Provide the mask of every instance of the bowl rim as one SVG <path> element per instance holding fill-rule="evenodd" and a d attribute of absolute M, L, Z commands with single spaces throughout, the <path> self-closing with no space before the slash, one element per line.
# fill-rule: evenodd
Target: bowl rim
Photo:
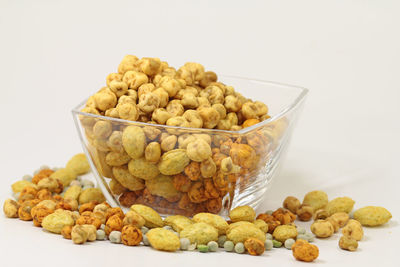
<path fill-rule="evenodd" d="M 279 82 L 269 81 L 251 78 L 229 75 L 219 75 L 222 77 L 245 80 L 249 81 L 254 82 L 287 87 L 295 89 L 300 90 L 300 92 L 294 101 L 279 112 L 266 120 L 260 122 L 251 126 L 236 131 L 228 130 L 215 129 L 201 128 L 195 128 L 176 126 L 170 126 L 161 124 L 157 124 L 135 121 L 128 120 L 100 115 L 93 114 L 80 111 L 80 109 L 84 106 L 88 99 L 86 98 L 71 110 L 72 114 L 76 114 L 95 118 L 128 124 L 135 124 L 145 126 L 160 127 L 170 129 L 177 129 L 191 131 L 198 131 L 215 133 L 238 134 L 244 134 L 278 120 L 285 116 L 289 112 L 294 109 L 302 103 L 305 99 L 310 89 L 303 87 Z"/>

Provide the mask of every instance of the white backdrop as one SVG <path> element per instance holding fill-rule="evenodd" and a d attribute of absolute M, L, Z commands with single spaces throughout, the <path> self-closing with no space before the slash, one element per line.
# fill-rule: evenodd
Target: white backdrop
<path fill-rule="evenodd" d="M 276 208 L 287 195 L 294 195 L 300 198 L 309 190 L 324 189 L 330 197 L 349 196 L 356 200 L 356 208 L 366 205 L 380 205 L 389 209 L 394 217 L 388 225 L 375 229 L 365 228 L 365 237 L 358 252 L 352 253 L 340 250 L 337 245 L 339 234 L 328 240 L 316 240 L 320 250 L 319 264 L 327 266 L 362 264 L 366 266 L 397 266 L 398 258 L 395 254 L 399 237 L 399 198 L 400 104 L 400 74 L 399 1 L 389 1 L 171 1 L 30 1 L 0 0 L 0 67 L 1 161 L 0 202 L 9 197 L 11 183 L 43 164 L 60 167 L 74 154 L 81 150 L 70 112 L 74 106 L 103 85 L 107 74 L 116 70 L 118 63 L 125 54 L 159 57 L 177 67 L 188 61 L 197 61 L 218 73 L 276 81 L 304 86 L 311 90 L 281 173 L 277 176 L 259 211 Z M 82 246 L 75 246 L 58 236 L 44 233 L 30 223 L 0 217 L 1 255 L 2 266 L 55 266 L 67 266 L 148 264 L 162 266 L 262 265 L 271 264 L 287 265 L 296 263 L 289 250 L 281 249 L 266 253 L 262 258 L 226 253 L 160 253 L 147 248 L 132 248 L 101 241 Z"/>

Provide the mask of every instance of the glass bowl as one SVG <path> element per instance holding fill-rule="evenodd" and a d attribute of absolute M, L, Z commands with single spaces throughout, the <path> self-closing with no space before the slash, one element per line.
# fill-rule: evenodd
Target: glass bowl
<path fill-rule="evenodd" d="M 261 101 L 268 105 L 270 118 L 252 126 L 236 131 L 209 129 L 187 128 L 146 123 L 119 119 L 86 113 L 79 111 L 85 106 L 86 100 L 71 111 L 85 152 L 88 157 L 94 175 L 108 202 L 114 206 L 119 206 L 125 210 L 135 203 L 145 204 L 153 208 L 163 215 L 180 214 L 190 216 L 199 212 L 209 212 L 226 216 L 231 208 L 243 205 L 249 205 L 255 208 L 261 203 L 286 151 L 292 133 L 308 91 L 304 88 L 284 84 L 237 77 L 223 76 L 220 81 L 232 86 L 246 97 Z M 187 143 L 203 138 L 212 147 L 212 157 L 202 162 L 191 161 L 186 154 Z M 161 143 L 160 139 L 170 135 L 177 136 L 172 138 L 172 147 L 167 148 L 157 163 L 147 161 L 143 156 L 145 148 L 150 143 Z M 94 138 L 92 126 L 101 121 L 112 125 L 113 136 L 102 139 Z M 122 148 L 131 150 L 123 154 L 114 151 Z M 121 146 L 122 138 L 126 138 L 126 145 Z M 175 147 L 173 140 L 177 140 Z"/>

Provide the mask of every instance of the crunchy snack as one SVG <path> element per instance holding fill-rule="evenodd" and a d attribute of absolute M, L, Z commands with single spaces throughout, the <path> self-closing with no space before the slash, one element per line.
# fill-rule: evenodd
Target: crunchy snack
<path fill-rule="evenodd" d="M 140 228 L 145 225 L 145 221 L 143 217 L 139 214 L 136 212 L 132 210 L 129 210 L 125 215 L 123 219 L 123 225 L 132 225 L 137 227 Z"/>
<path fill-rule="evenodd" d="M 329 215 L 331 215 L 338 212 L 343 212 L 350 213 L 352 210 L 355 203 L 355 201 L 348 197 L 338 197 L 328 202 L 328 203 L 325 208 Z"/>
<path fill-rule="evenodd" d="M 183 238 L 188 238 L 191 242 L 192 243 L 202 244 L 206 244 L 211 241 L 217 241 L 218 239 L 218 230 L 212 226 L 208 224 L 201 222 L 197 223 L 195 223 L 188 226 L 183 229 L 180 233 L 180 237 Z"/>
<path fill-rule="evenodd" d="M 123 227 L 123 223 L 122 220 L 118 214 L 114 214 L 116 215 L 112 215 L 106 222 L 105 229 L 104 229 L 106 234 L 108 235 L 113 231 L 121 231 Z"/>
<path fill-rule="evenodd" d="M 82 153 L 74 155 L 71 159 L 70 159 L 66 165 L 66 169 L 70 170 L 71 171 L 77 175 L 81 175 L 86 173 L 90 171 L 90 166 L 86 157 L 85 154 Z"/>
<path fill-rule="evenodd" d="M 295 215 L 288 210 L 282 209 L 284 208 L 280 208 L 278 209 L 272 213 L 272 216 L 282 224 L 284 225 L 292 223 L 296 218 L 296 215 Z"/>
<path fill-rule="evenodd" d="M 136 159 L 137 159 L 143 156 L 146 145 L 146 137 L 144 132 L 142 128 L 135 126 L 129 126 L 124 129 L 122 136 L 122 144 L 125 150 L 131 158 Z"/>
<path fill-rule="evenodd" d="M 232 221 L 232 222 L 245 221 L 253 222 L 255 220 L 256 214 L 253 208 L 249 206 L 240 206 L 235 208 L 229 212 L 229 216 Z"/>
<path fill-rule="evenodd" d="M 130 174 L 144 180 L 149 180 L 153 179 L 160 173 L 159 168 L 156 167 L 158 166 L 154 164 L 146 161 L 145 158 L 139 158 L 137 159 L 133 159 L 129 162 L 128 167 Z M 127 178 L 130 179 L 132 178 Z"/>
<path fill-rule="evenodd" d="M 185 228 L 190 225 L 194 223 L 192 220 L 184 216 L 180 215 L 172 215 L 174 216 L 169 216 L 164 220 L 164 224 L 172 227 L 175 231 L 179 233 Z"/>
<path fill-rule="evenodd" d="M 48 207 L 44 205 L 40 205 L 40 202 L 38 205 L 34 206 L 31 210 L 31 214 L 33 221 L 34 225 L 40 227 L 42 223 L 44 218 L 48 215 L 53 213 L 54 211 L 54 207 Z"/>
<path fill-rule="evenodd" d="M 64 196 L 65 199 L 70 198 L 68 199 L 73 199 L 78 200 L 79 196 L 80 195 L 82 191 L 82 187 L 77 185 L 72 185 L 65 191 Z"/>
<path fill-rule="evenodd" d="M 311 262 L 315 260 L 319 255 L 319 250 L 317 246 L 308 243 L 307 241 L 303 240 L 297 240 L 292 247 L 292 252 L 294 257 L 298 260 L 307 262 Z"/>
<path fill-rule="evenodd" d="M 339 247 L 342 249 L 352 251 L 356 251 L 358 247 L 358 243 L 357 240 L 351 237 L 343 235 L 340 239 L 339 242 Z"/>
<path fill-rule="evenodd" d="M 319 209 L 314 212 L 313 219 L 316 220 L 321 219 L 323 220 L 329 217 L 329 215 L 327 211 L 323 209 Z M 345 214 L 348 216 L 348 215 L 346 212 Z"/>
<path fill-rule="evenodd" d="M 254 225 L 264 232 L 264 233 L 268 233 L 269 226 L 268 225 L 265 221 L 260 219 L 256 219 L 254 222 Z"/>
<path fill-rule="evenodd" d="M 363 237 L 364 234 L 363 229 L 361 223 L 356 220 L 352 219 L 350 219 L 346 225 L 346 226 L 343 227 L 342 232 L 343 235 L 346 236 L 350 237 L 358 241 L 360 241 Z"/>
<path fill-rule="evenodd" d="M 338 222 L 340 228 L 344 227 L 346 225 L 350 218 L 349 214 L 345 212 L 339 212 L 332 214 L 330 217 L 334 219 Z"/>
<path fill-rule="evenodd" d="M 329 221 L 325 220 L 316 220 L 311 226 L 310 228 L 313 234 L 320 238 L 326 238 L 332 236 L 334 232 L 334 228 L 332 224 Z"/>
<path fill-rule="evenodd" d="M 382 207 L 372 206 L 368 206 L 359 209 L 354 212 L 354 219 L 360 222 L 362 225 L 367 226 L 378 226 L 387 223 L 392 217 L 391 213 L 386 209 Z"/>
<path fill-rule="evenodd" d="M 159 214 L 156 211 L 149 207 L 144 205 L 138 204 L 134 204 L 136 205 L 132 205 L 130 209 L 136 212 L 144 218 L 145 222 L 145 226 L 150 228 L 161 227 L 163 226 L 163 221 Z"/>
<path fill-rule="evenodd" d="M 99 203 L 103 202 L 106 200 L 103 194 L 99 188 L 87 188 L 80 193 L 79 198 L 79 204 L 82 204 L 90 202 L 95 201 Z"/>
<path fill-rule="evenodd" d="M 233 242 L 234 243 L 242 242 L 242 243 L 249 238 L 255 238 L 260 240 L 265 243 L 266 236 L 265 238 L 265 233 L 253 224 L 250 224 L 253 226 L 250 226 L 246 224 L 243 224 L 236 227 L 227 232 L 227 238 Z"/>
<path fill-rule="evenodd" d="M 88 233 L 83 225 L 76 225 L 72 228 L 71 233 L 71 237 L 72 241 L 76 244 L 82 244 L 86 242 L 88 237 Z"/>
<path fill-rule="evenodd" d="M 135 246 L 139 245 L 142 240 L 142 233 L 139 228 L 133 225 L 125 225 L 122 229 L 121 233 L 121 237 L 122 243 L 128 246 Z"/>
<path fill-rule="evenodd" d="M 173 175 L 181 173 L 189 163 L 190 161 L 185 149 L 175 149 L 167 152 L 163 154 L 158 165 L 158 168 L 161 173 L 165 175 Z"/>
<path fill-rule="evenodd" d="M 286 197 L 283 203 L 283 207 L 286 209 L 287 209 L 293 213 L 296 214 L 298 206 L 299 208 L 301 204 L 300 202 L 297 198 L 292 196 L 287 196 L 289 197 Z"/>
<path fill-rule="evenodd" d="M 290 238 L 294 239 L 296 238 L 298 233 L 296 227 L 292 225 L 279 225 L 281 226 L 277 226 L 274 231 L 273 234 L 274 239 L 275 239 L 283 243 L 284 242 L 288 239 Z"/>
<path fill-rule="evenodd" d="M 20 206 L 17 202 L 11 199 L 8 199 L 4 202 L 3 207 L 3 211 L 6 216 L 6 217 L 11 218 L 18 218 L 18 210 Z"/>
<path fill-rule="evenodd" d="M 331 217 L 327 217 L 329 218 L 326 218 L 326 221 L 330 222 L 332 224 L 334 231 L 334 233 L 338 232 L 338 231 L 340 227 L 338 222 L 335 218 Z"/>
<path fill-rule="evenodd" d="M 67 168 L 61 168 L 63 169 L 59 169 L 50 175 L 50 178 L 58 179 L 63 185 L 65 187 L 69 185 L 72 181 L 76 179 L 77 175 L 76 173 L 75 173 L 71 170 Z"/>
<path fill-rule="evenodd" d="M 154 228 L 149 231 L 146 235 L 152 247 L 158 250 L 167 251 L 175 251 L 179 249 L 180 247 L 180 241 L 177 235 L 176 235 L 172 232 L 166 229 L 162 228 Z"/>
<path fill-rule="evenodd" d="M 29 186 L 34 188 L 37 189 L 37 186 L 33 183 L 25 180 L 21 180 L 12 184 L 11 188 L 14 193 L 18 193 L 22 191 L 25 187 Z"/>
<path fill-rule="evenodd" d="M 324 192 L 319 190 L 315 190 L 308 193 L 304 196 L 303 202 L 302 204 L 306 205 L 311 206 L 314 210 L 315 211 L 319 209 L 324 208 L 328 203 L 328 197 L 326 193 Z"/>
<path fill-rule="evenodd" d="M 281 225 L 280 221 L 279 221 L 273 216 L 269 214 L 259 214 L 257 217 L 257 219 L 260 219 L 264 221 L 268 224 L 268 233 L 272 234 L 276 227 L 280 225 Z"/>
<path fill-rule="evenodd" d="M 73 227 L 72 225 L 67 225 L 63 227 L 61 231 L 61 235 L 66 239 L 72 239 L 72 234 L 71 236 Z"/>
<path fill-rule="evenodd" d="M 62 230 L 64 226 L 68 225 L 72 225 L 71 226 L 75 224 L 74 220 L 70 214 L 66 211 L 62 210 L 56 210 L 55 212 L 46 216 L 41 223 L 42 227 L 48 231 L 59 234 L 61 234 L 61 230 Z"/>
<path fill-rule="evenodd" d="M 179 193 L 174 186 L 173 181 L 173 177 L 161 174 L 156 177 L 155 178 L 150 180 L 146 180 L 146 186 L 150 193 L 153 195 L 164 197 L 166 199 L 174 198 L 180 195 L 179 194 Z"/>
<path fill-rule="evenodd" d="M 250 255 L 257 256 L 258 256 L 264 253 L 265 249 L 264 244 L 265 243 L 260 240 L 255 238 L 249 238 L 244 242 L 244 246 Z"/>
<path fill-rule="evenodd" d="M 198 213 L 193 217 L 193 221 L 197 223 L 199 222 L 203 222 L 208 224 L 214 227 L 218 230 L 218 234 L 221 235 L 225 234 L 228 227 L 228 224 L 221 216 L 209 213 Z"/>
<path fill-rule="evenodd" d="M 298 207 L 296 212 L 297 216 L 298 219 L 302 221 L 310 221 L 313 216 L 314 208 L 310 206 L 303 204 Z"/>

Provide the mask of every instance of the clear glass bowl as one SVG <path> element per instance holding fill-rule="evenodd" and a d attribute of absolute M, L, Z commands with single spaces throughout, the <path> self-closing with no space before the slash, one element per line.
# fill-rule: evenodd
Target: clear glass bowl
<path fill-rule="evenodd" d="M 107 200 L 110 204 L 124 209 L 135 203 L 148 205 L 164 215 L 181 214 L 189 216 L 195 213 L 206 211 L 226 216 L 229 210 L 239 205 L 249 205 L 255 208 L 261 203 L 284 155 L 307 93 L 307 89 L 295 86 L 244 78 L 223 76 L 220 81 L 230 85 L 247 97 L 264 102 L 268 105 L 271 118 L 238 131 L 186 128 L 130 121 L 86 113 L 79 111 L 85 106 L 86 100 L 71 111 L 85 152 L 88 157 L 95 177 Z M 145 132 L 146 144 L 159 141 L 164 132 L 177 136 L 178 141 L 174 149 L 185 148 L 184 139 L 194 134 L 191 138 L 203 138 L 211 143 L 216 171 L 212 177 L 205 178 L 198 175 L 199 167 L 206 171 L 215 167 L 210 162 L 202 164 L 191 162 L 189 166 L 183 149 L 170 157 L 165 157 L 162 173 L 169 175 L 158 174 L 160 163 L 150 163 L 143 159 L 113 159 L 113 163 L 106 157 L 110 150 L 108 139 L 94 139 L 93 134 L 93 125 L 99 121 L 111 123 L 113 131 L 120 131 L 119 136 L 128 126 L 134 126 L 139 135 Z M 221 168 L 221 160 L 229 156 L 233 159 L 234 170 L 227 174 L 227 167 L 231 167 L 226 160 Z M 106 163 L 119 165 L 125 164 L 119 167 L 112 167 Z M 133 147 L 143 151 L 140 145 Z M 183 173 L 192 174 L 189 178 Z M 117 138 L 114 143 L 122 142 Z M 134 163 L 128 165 L 127 161 Z M 140 178 L 133 176 L 132 172 Z"/>

